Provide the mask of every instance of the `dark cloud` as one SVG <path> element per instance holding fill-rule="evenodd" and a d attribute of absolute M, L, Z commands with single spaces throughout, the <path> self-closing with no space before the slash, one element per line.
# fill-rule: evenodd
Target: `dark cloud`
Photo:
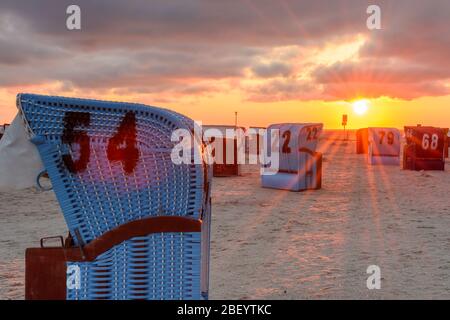
<path fill-rule="evenodd" d="M 0 85 L 9 86 L 41 83 L 58 80 L 80 88 L 113 88 L 134 87 L 139 88 L 146 87 L 150 90 L 172 85 L 180 81 L 188 81 L 192 84 L 198 81 L 211 80 L 218 80 L 231 77 L 240 77 L 249 60 L 257 51 L 224 49 L 216 51 L 211 50 L 200 53 L 189 51 L 178 51 L 151 50 L 132 52 L 128 52 L 123 50 L 81 53 L 74 55 L 70 52 L 63 58 L 37 62 L 35 66 L 29 65 L 18 66 L 15 64 L 3 65 L 0 80 Z"/>
<path fill-rule="evenodd" d="M 0 65 L 9 65 L 18 66 L 44 60 L 54 59 L 63 56 L 63 50 L 57 46 L 53 46 L 51 42 L 39 41 L 33 43 L 34 34 L 27 29 L 23 20 L 19 17 L 5 14 L 0 11 Z"/>
<path fill-rule="evenodd" d="M 358 62 L 351 62 L 337 63 L 330 66 L 323 66 L 316 68 L 313 74 L 316 82 L 325 84 L 330 83 L 345 83 L 349 82 L 372 83 L 383 83 L 387 84 L 394 83 L 406 83 L 422 81 L 433 81 L 443 79 L 449 77 L 448 71 L 440 66 L 430 65 L 421 65 L 409 64 L 402 61 L 393 60 L 381 61 L 374 59 L 365 59 Z"/>
<path fill-rule="evenodd" d="M 187 0 L 176 1 L 154 0 L 99 0 L 95 1 L 85 0 L 75 1 L 81 7 L 83 32 L 70 33 L 65 29 L 66 9 L 74 1 L 60 0 L 44 0 L 31 2 L 23 0 L 1 0 L 0 11 L 23 17 L 31 28 L 41 35 L 61 40 L 66 38 L 68 44 L 97 47 L 114 46 L 130 46 L 134 47 L 163 44 L 186 43 L 201 43 L 209 45 L 219 43 L 237 44 L 247 46 L 267 46 L 316 42 L 323 38 L 337 37 L 345 34 L 365 31 L 365 21 L 365 11 L 368 1 L 354 0 L 342 0 L 338 1 L 324 0 L 308 1 L 286 0 L 278 2 L 267 0 L 233 0 L 229 1 Z"/>
<path fill-rule="evenodd" d="M 291 79 L 281 79 L 271 80 L 261 85 L 247 88 L 248 96 L 248 100 L 256 102 L 271 102 L 291 100 L 328 100 L 320 89 L 320 87 L 309 81 L 305 81 L 289 78 Z"/>
<path fill-rule="evenodd" d="M 271 78 L 279 76 L 285 76 L 283 77 L 289 76 L 293 72 L 292 68 L 289 64 L 281 62 L 275 61 L 276 62 L 264 63 L 259 63 L 252 67 L 252 71 L 256 76 L 264 78 Z"/>
<path fill-rule="evenodd" d="M 215 1 L 207 0 L 201 1 L 187 0 L 177 1 L 119 0 L 75 1 L 82 9 L 82 31 L 66 31 L 66 8 L 74 1 L 58 0 L 29 1 L 19 0 L 1 0 L 0 5 L 0 85 L 5 87 L 59 81 L 63 87 L 95 90 L 113 89 L 117 92 L 173 92 L 190 95 L 219 91 L 218 81 L 246 78 L 246 70 L 263 82 L 257 86 L 246 86 L 241 88 L 249 99 L 257 101 L 302 99 L 347 99 L 358 93 L 368 96 L 390 96 L 408 99 L 428 95 L 447 95 L 450 70 L 450 40 L 448 15 L 450 4 L 449 0 L 418 0 L 376 1 L 382 8 L 382 30 L 370 31 L 366 28 L 366 8 L 372 1 L 359 0 L 273 1 L 265 0 Z M 273 54 L 273 48 L 288 46 L 298 48 L 302 53 L 315 52 L 330 42 L 338 43 L 357 35 L 367 38 L 360 51 L 358 61 L 343 61 L 330 65 L 311 65 L 307 79 L 299 75 L 303 71 L 294 69 L 295 50 L 284 56 Z"/>

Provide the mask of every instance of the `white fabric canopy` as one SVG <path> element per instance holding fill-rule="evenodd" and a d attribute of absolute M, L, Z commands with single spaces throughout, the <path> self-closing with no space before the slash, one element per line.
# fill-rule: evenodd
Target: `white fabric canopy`
<path fill-rule="evenodd" d="M 10 126 L 6 130 L 4 135 L 0 141 L 0 191 L 5 190 L 15 190 L 28 188 L 36 185 L 36 179 L 38 175 L 44 168 L 37 149 L 35 145 L 30 142 L 23 122 L 19 114 L 17 115 Z"/>

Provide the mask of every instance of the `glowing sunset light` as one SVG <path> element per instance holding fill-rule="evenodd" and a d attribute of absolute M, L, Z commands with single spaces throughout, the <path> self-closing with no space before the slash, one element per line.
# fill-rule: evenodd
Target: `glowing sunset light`
<path fill-rule="evenodd" d="M 354 112 L 359 115 L 363 115 L 368 111 L 369 105 L 369 101 L 365 100 L 357 100 L 352 104 Z"/>

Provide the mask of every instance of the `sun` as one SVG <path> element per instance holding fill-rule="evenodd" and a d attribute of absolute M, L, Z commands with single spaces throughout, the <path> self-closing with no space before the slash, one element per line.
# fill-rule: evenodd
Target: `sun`
<path fill-rule="evenodd" d="M 364 114 L 368 111 L 369 105 L 369 101 L 364 99 L 362 100 L 358 100 L 354 102 L 352 104 L 354 112 L 359 115 L 363 115 Z"/>

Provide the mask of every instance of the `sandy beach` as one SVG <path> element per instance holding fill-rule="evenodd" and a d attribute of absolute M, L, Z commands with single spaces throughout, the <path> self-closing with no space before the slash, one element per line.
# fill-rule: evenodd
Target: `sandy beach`
<path fill-rule="evenodd" d="M 259 170 L 257 166 L 246 166 L 242 177 L 214 179 L 213 204 L 210 299 L 450 299 L 450 162 L 445 172 L 423 172 L 403 171 L 399 167 L 371 166 L 366 165 L 364 156 L 355 154 L 355 143 L 323 138 L 318 150 L 324 153 L 323 186 L 322 190 L 297 193 L 260 188 Z M 27 247 L 39 246 L 40 237 L 67 234 L 66 227 L 53 193 L 30 190 L 0 193 L 0 299 L 24 299 L 24 252 Z M 368 290 L 366 286 L 366 270 L 369 265 L 377 265 L 381 268 L 382 284 L 381 290 Z"/>

